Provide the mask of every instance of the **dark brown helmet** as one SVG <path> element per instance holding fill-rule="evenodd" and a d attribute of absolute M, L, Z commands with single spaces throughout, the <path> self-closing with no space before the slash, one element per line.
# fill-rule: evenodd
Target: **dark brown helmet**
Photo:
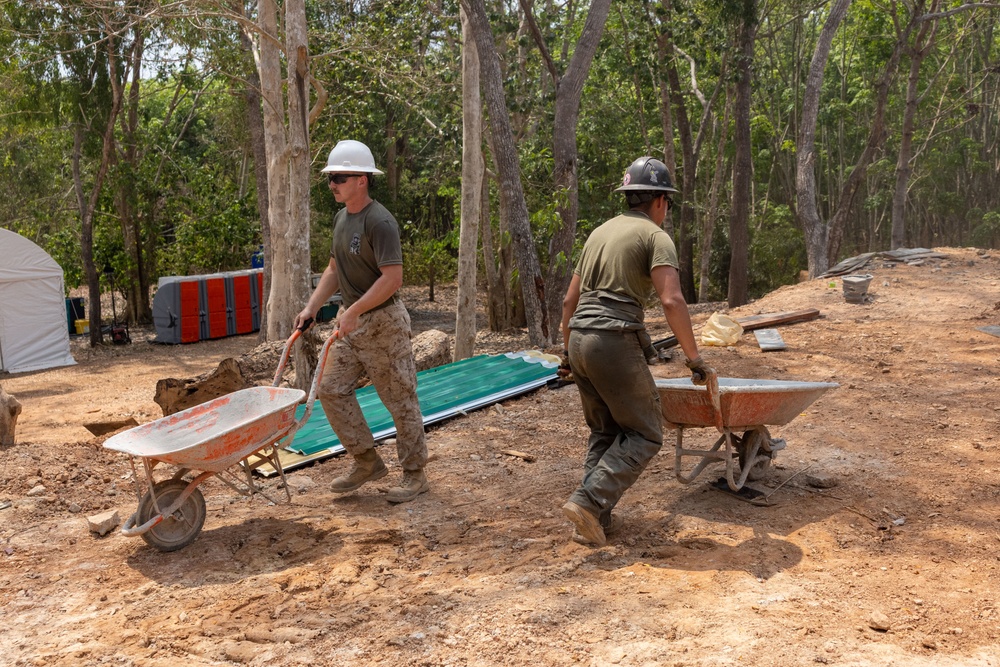
<path fill-rule="evenodd" d="M 637 192 L 641 191 L 671 193 L 678 193 L 677 189 L 673 187 L 672 181 L 666 166 L 662 161 L 648 156 L 644 156 L 637 159 L 629 166 L 624 175 L 622 185 L 614 191 L 619 192 Z"/>

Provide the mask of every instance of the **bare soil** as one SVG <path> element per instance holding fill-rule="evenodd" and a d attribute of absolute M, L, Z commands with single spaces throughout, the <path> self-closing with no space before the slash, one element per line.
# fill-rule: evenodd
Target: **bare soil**
<path fill-rule="evenodd" d="M 139 331 L 132 345 L 91 349 L 74 339 L 77 366 L 0 378 L 5 389 L 24 404 L 16 445 L 0 452 L 0 508 L 0 559 L 3 665 L 657 665 L 696 666 L 833 665 L 1000 666 L 1000 459 L 1000 339 L 976 329 L 1000 322 L 1000 253 L 947 248 L 948 259 L 915 266 L 871 266 L 870 304 L 846 304 L 838 279 L 810 281 L 781 289 L 730 314 L 738 316 L 815 307 L 822 318 L 780 328 L 788 350 L 762 353 L 748 332 L 734 348 L 704 348 L 703 355 L 723 376 L 838 382 L 833 389 L 786 426 L 770 429 L 789 443 L 765 478 L 751 485 L 768 495 L 770 506 L 757 506 L 709 487 L 719 473 L 711 469 L 687 486 L 674 477 L 671 432 L 663 450 L 618 507 L 625 525 L 603 549 L 576 545 L 559 508 L 577 483 L 587 434 L 575 386 L 542 390 L 435 426 L 428 431 L 430 492 L 405 505 L 389 506 L 384 493 L 400 474 L 392 447 L 382 447 L 391 476 L 341 498 L 328 492 L 328 482 L 349 464 L 334 458 L 292 473 L 293 503 L 272 505 L 262 498 L 244 499 L 214 479 L 204 486 L 209 515 L 200 538 L 180 552 L 162 553 L 115 531 L 102 538 L 88 531 L 86 516 L 115 508 L 124 521 L 137 505 L 128 458 L 104 448 L 81 424 L 132 417 L 142 423 L 160 416 L 152 395 L 158 378 L 195 376 L 256 346 L 254 335 L 184 346 L 155 346 Z M 453 327 L 454 289 L 437 289 L 438 302 L 428 304 L 424 288 L 406 288 L 416 330 Z M 525 348 L 524 332 L 481 335 L 481 352 Z M 715 439 L 709 429 L 693 429 L 684 440 L 705 447 Z M 652 369 L 660 377 L 687 375 L 675 360 Z M 662 315 L 649 311 L 654 338 L 667 334 Z M 833 489 L 809 486 L 810 476 L 833 478 Z M 535 454 L 534 463 L 504 455 L 509 448 Z M 711 311 L 695 307 L 697 324 Z"/>

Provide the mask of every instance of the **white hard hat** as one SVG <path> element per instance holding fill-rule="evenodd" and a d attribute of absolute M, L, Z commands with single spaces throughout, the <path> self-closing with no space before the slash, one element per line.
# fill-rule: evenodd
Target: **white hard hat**
<path fill-rule="evenodd" d="M 322 169 L 322 173 L 346 172 L 357 173 L 368 173 L 378 175 L 385 173 L 376 168 L 372 153 L 366 145 L 358 141 L 352 140 L 340 140 L 329 154 L 327 165 Z"/>

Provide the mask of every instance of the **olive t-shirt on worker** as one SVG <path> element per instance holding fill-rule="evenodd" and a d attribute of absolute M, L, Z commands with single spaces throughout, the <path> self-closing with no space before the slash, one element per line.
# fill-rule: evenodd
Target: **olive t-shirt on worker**
<path fill-rule="evenodd" d="M 331 255 L 336 263 L 344 310 L 349 307 L 364 295 L 382 274 L 379 267 L 402 264 L 402 256 L 399 229 L 397 222 L 390 212 L 378 202 L 374 200 L 358 213 L 350 213 L 344 208 L 335 214 Z M 376 310 L 397 301 L 394 295 L 371 310 Z"/>
<path fill-rule="evenodd" d="M 610 291 L 626 295 L 641 303 L 645 303 L 654 291 L 651 276 L 652 269 L 658 266 L 666 265 L 677 268 L 678 262 L 675 247 L 669 235 L 642 213 L 630 211 L 622 214 L 597 227 L 590 235 L 575 271 L 581 278 L 581 292 L 599 290 Z"/>
<path fill-rule="evenodd" d="M 642 328 L 642 308 L 655 293 L 651 277 L 652 270 L 660 265 L 678 268 L 676 249 L 668 234 L 641 212 L 629 211 L 603 223 L 590 234 L 574 272 L 580 276 L 581 303 L 570 323 L 571 328 L 619 329 L 630 330 Z"/>

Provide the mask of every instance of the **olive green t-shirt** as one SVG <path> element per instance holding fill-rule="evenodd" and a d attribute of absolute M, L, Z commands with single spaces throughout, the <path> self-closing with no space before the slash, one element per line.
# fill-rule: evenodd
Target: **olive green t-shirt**
<path fill-rule="evenodd" d="M 610 292 L 627 297 L 641 307 L 655 294 L 651 278 L 652 268 L 665 265 L 678 268 L 679 264 L 674 244 L 668 234 L 641 212 L 629 211 L 602 224 L 588 237 L 574 273 L 581 277 L 581 295 L 595 291 Z"/>
<path fill-rule="evenodd" d="M 372 201 L 360 212 L 351 214 L 344 208 L 335 215 L 331 256 L 335 259 L 344 311 L 366 293 L 382 274 L 379 267 L 402 264 L 401 244 L 398 224 L 390 212 L 377 201 Z M 378 309 L 397 300 L 394 296 L 372 309 Z"/>

